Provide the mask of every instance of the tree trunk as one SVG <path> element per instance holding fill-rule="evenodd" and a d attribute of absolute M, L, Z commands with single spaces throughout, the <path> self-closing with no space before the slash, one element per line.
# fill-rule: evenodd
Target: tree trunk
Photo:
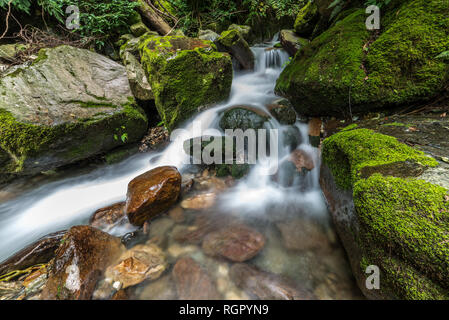
<path fill-rule="evenodd" d="M 139 12 L 141 13 L 142 17 L 146 19 L 153 28 L 155 28 L 160 35 L 167 35 L 171 30 L 172 29 L 169 24 L 150 7 L 145 1 L 146 0 L 138 0 L 138 1 L 140 5 L 138 8 Z"/>

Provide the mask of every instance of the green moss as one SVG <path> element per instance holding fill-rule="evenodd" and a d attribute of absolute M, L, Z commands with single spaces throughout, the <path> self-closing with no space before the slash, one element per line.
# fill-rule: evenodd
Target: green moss
<path fill-rule="evenodd" d="M 289 97 L 299 112 L 309 115 L 323 115 L 348 113 L 350 97 L 352 112 L 389 108 L 409 103 L 431 99 L 444 91 L 449 79 L 449 65 L 442 60 L 434 57 L 449 49 L 449 7 L 445 1 L 435 0 L 415 0 L 403 2 L 398 8 L 388 12 L 383 20 L 382 34 L 378 35 L 367 32 L 365 25 L 366 15 L 363 10 L 358 10 L 345 17 L 328 30 L 313 40 L 311 44 L 289 64 L 279 79 L 277 86 L 277 92 Z"/>
<path fill-rule="evenodd" d="M 374 132 L 368 129 L 355 129 L 342 131 L 328 138 L 323 141 L 323 162 L 330 168 L 338 186 L 344 189 L 350 189 L 353 184 L 360 178 L 361 169 L 367 167 L 374 167 L 393 163 L 409 161 L 415 162 L 423 166 L 429 166 L 434 167 L 438 165 L 438 162 L 432 158 L 426 156 L 421 152 L 399 142 L 395 138 Z"/>
<path fill-rule="evenodd" d="M 421 273 L 444 287 L 449 288 L 449 279 L 447 275 L 449 271 L 449 210 L 448 191 L 444 188 L 419 180 L 390 177 L 385 177 L 379 174 L 375 174 L 367 179 L 361 179 L 354 184 L 354 203 L 360 225 L 360 236 L 361 246 L 369 249 L 368 253 L 390 274 L 392 279 L 398 282 L 411 281 L 417 281 L 414 275 L 407 274 L 407 270 L 401 270 L 397 268 L 398 264 L 388 258 L 394 255 Z M 378 252 L 369 248 L 378 246 L 384 251 Z M 402 277 L 399 272 L 403 272 Z"/>
<path fill-rule="evenodd" d="M 199 107 L 206 106 L 228 98 L 232 81 L 232 61 L 228 55 L 217 52 L 213 42 L 179 36 L 170 37 L 150 37 L 144 40 L 139 47 L 141 52 L 142 62 L 148 76 L 154 95 L 157 109 L 167 128 L 171 130 L 197 112 Z"/>
<path fill-rule="evenodd" d="M 223 32 L 220 37 L 219 40 L 221 44 L 227 47 L 231 47 L 232 46 L 237 42 L 238 42 L 241 36 L 237 30 L 229 30 Z"/>
<path fill-rule="evenodd" d="M 317 5 L 315 1 L 309 1 L 299 12 L 297 16 L 294 25 L 295 32 L 301 35 L 307 36 L 311 34 L 318 20 L 318 9 Z"/>

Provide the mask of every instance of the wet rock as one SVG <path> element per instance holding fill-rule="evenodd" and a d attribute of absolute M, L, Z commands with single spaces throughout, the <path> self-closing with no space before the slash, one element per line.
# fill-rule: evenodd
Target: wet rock
<path fill-rule="evenodd" d="M 172 219 L 165 217 L 157 219 L 151 223 L 149 227 L 149 232 L 150 242 L 155 244 L 163 248 L 165 248 L 168 239 L 168 235 L 170 231 L 173 227 L 175 223 Z"/>
<path fill-rule="evenodd" d="M 129 183 L 125 211 L 131 224 L 142 226 L 146 220 L 150 219 L 170 208 L 178 199 L 181 189 L 181 175 L 175 167 L 170 167 L 166 166 L 153 169 L 135 178 Z"/>
<path fill-rule="evenodd" d="M 113 262 L 121 253 L 124 248 L 121 244 L 119 239 L 101 231 L 88 226 L 77 226 L 71 228 L 65 235 L 61 242 L 61 246 L 57 249 L 55 258 L 49 263 L 49 277 L 46 285 L 42 293 L 42 298 L 46 300 L 64 300 L 68 299 L 81 300 L 90 299 L 97 283 L 97 282 L 109 264 Z"/>
<path fill-rule="evenodd" d="M 221 36 L 215 32 L 211 30 L 199 30 L 198 34 L 198 38 L 202 40 L 206 40 L 214 42 Z"/>
<path fill-rule="evenodd" d="M 189 243 L 196 244 L 200 243 L 207 234 L 216 230 L 231 223 L 232 219 L 230 217 L 220 214 L 213 214 L 209 212 L 202 214 L 196 216 L 194 224 L 190 226 L 186 225 L 182 225 L 176 226 L 173 230 L 173 236 L 175 240 L 181 243 Z"/>
<path fill-rule="evenodd" d="M 125 202 L 120 202 L 110 206 L 100 209 L 95 212 L 90 219 L 89 223 L 92 227 L 100 229 L 106 232 L 110 230 L 116 223 L 125 217 L 125 213 L 124 210 L 125 206 Z"/>
<path fill-rule="evenodd" d="M 309 136 L 310 144 L 315 147 L 319 147 L 321 140 L 321 136 L 322 120 L 319 118 L 312 118 L 309 122 Z"/>
<path fill-rule="evenodd" d="M 148 245 L 138 245 L 123 254 L 120 258 L 120 263 L 110 268 L 106 271 L 106 277 L 113 279 L 114 282 L 120 282 L 122 288 L 125 289 L 140 283 L 146 280 L 153 280 L 159 278 L 166 268 L 167 267 L 163 251 L 157 246 L 153 244 Z"/>
<path fill-rule="evenodd" d="M 269 119 L 269 115 L 262 111 L 262 110 L 246 106 L 235 106 L 228 109 L 224 112 L 222 117 L 220 121 L 220 128 L 224 130 L 229 129 L 235 130 L 236 129 L 242 129 L 244 132 L 248 129 L 260 129 L 264 128 L 265 122 Z"/>
<path fill-rule="evenodd" d="M 294 109 L 291 105 L 273 104 L 269 104 L 267 108 L 273 117 L 279 121 L 281 125 L 293 125 L 296 121 L 296 113 Z"/>
<path fill-rule="evenodd" d="M 121 289 L 115 293 L 114 294 L 111 298 L 111 300 L 128 300 L 130 299 L 130 295 L 129 294 L 126 290 L 122 289 Z"/>
<path fill-rule="evenodd" d="M 304 150 L 296 149 L 290 155 L 288 159 L 288 161 L 292 162 L 295 166 L 298 172 L 303 172 L 304 169 L 310 171 L 314 169 L 315 167 L 312 157 L 305 151 Z"/>
<path fill-rule="evenodd" d="M 149 129 L 148 133 L 142 140 L 139 149 L 140 152 L 147 152 L 151 151 L 156 150 L 165 146 L 168 145 L 170 139 L 168 130 L 165 127 L 161 126 L 159 127 L 154 127 Z"/>
<path fill-rule="evenodd" d="M 207 193 L 203 194 L 200 194 L 187 199 L 182 201 L 180 206 L 184 209 L 201 210 L 209 209 L 210 208 L 215 204 L 217 196 L 215 193 Z"/>
<path fill-rule="evenodd" d="M 295 30 L 281 30 L 279 36 L 282 47 L 292 56 L 293 56 L 303 47 L 309 44 L 309 40 L 300 37 L 293 31 Z"/>
<path fill-rule="evenodd" d="M 254 69 L 255 59 L 254 55 L 246 41 L 238 31 L 234 30 L 229 30 L 223 32 L 220 37 L 216 40 L 216 44 L 220 51 L 228 52 L 237 60 L 239 64 L 242 69 Z"/>
<path fill-rule="evenodd" d="M 8 273 L 15 270 L 23 270 L 35 265 L 49 262 L 54 256 L 56 250 L 59 246 L 64 235 L 67 231 L 62 231 L 50 234 L 40 239 L 39 240 L 23 249 L 6 260 L 0 265 L 0 275 Z"/>
<path fill-rule="evenodd" d="M 276 275 L 264 272 L 247 264 L 238 263 L 232 266 L 230 272 L 230 276 L 237 286 L 249 294 L 253 297 L 263 300 L 309 300 L 314 299 L 313 294 L 295 287 L 287 280 Z"/>
<path fill-rule="evenodd" d="M 286 221 L 277 223 L 276 225 L 280 231 L 282 236 L 284 246 L 288 249 L 302 251 L 310 250 L 327 249 L 329 248 L 329 241 L 323 228 L 316 222 L 309 218 L 305 218 Z"/>
<path fill-rule="evenodd" d="M 140 140 L 147 128 L 147 119 L 142 109 L 137 107 L 128 83 L 125 67 L 97 53 L 64 45 L 54 48 L 41 50 L 37 59 L 29 66 L 20 66 L 14 72 L 0 78 L 0 91 L 4 93 L 0 97 L 0 163 L 0 175 L 10 173 L 28 175 L 50 170 L 82 160 L 130 143 Z M 5 151 L 8 155 L 7 159 L 1 159 Z"/>
<path fill-rule="evenodd" d="M 167 250 L 168 255 L 173 258 L 176 259 L 180 257 L 190 255 L 199 251 L 200 250 L 198 246 L 192 245 L 182 246 L 176 243 L 173 243 Z"/>
<path fill-rule="evenodd" d="M 218 292 L 212 279 L 209 275 L 196 261 L 191 258 L 181 258 L 176 263 L 173 269 L 172 276 L 175 282 L 178 296 L 179 299 L 184 300 L 217 300 L 221 298 L 219 292 Z"/>
<path fill-rule="evenodd" d="M 232 225 L 216 231 L 212 232 L 205 237 L 203 243 L 203 251 L 207 254 L 213 256 L 220 256 L 236 262 L 242 262 L 250 259 L 256 256 L 265 244 L 265 237 L 258 232 L 244 225 Z"/>

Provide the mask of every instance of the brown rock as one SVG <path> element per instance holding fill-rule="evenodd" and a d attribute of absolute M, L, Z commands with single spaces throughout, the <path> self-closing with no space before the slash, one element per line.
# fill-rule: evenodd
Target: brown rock
<path fill-rule="evenodd" d="M 117 222 L 125 216 L 124 210 L 125 206 L 125 202 L 120 202 L 110 206 L 100 209 L 95 212 L 90 219 L 89 223 L 92 227 L 100 229 L 104 231 L 110 230 L 114 225 Z"/>
<path fill-rule="evenodd" d="M 173 269 L 172 277 L 175 282 L 178 295 L 178 298 L 182 300 L 216 300 L 220 299 L 220 295 L 215 286 L 211 278 L 208 274 L 196 261 L 191 258 L 182 258 L 178 260 Z"/>
<path fill-rule="evenodd" d="M 129 183 L 125 211 L 130 221 L 133 225 L 142 226 L 146 220 L 154 217 L 168 209 L 175 203 L 179 196 L 181 189 L 181 175 L 175 167 L 165 166 L 153 169 L 135 178 Z"/>
<path fill-rule="evenodd" d="M 307 300 L 314 299 L 313 294 L 295 287 L 288 280 L 274 274 L 268 273 L 260 270 L 247 264 L 238 263 L 233 265 L 230 270 L 230 276 L 236 285 L 250 295 L 262 300 Z"/>
<path fill-rule="evenodd" d="M 216 198 L 216 194 L 214 193 L 206 193 L 204 194 L 200 194 L 182 201 L 181 203 L 181 207 L 185 209 L 200 210 L 202 210 L 210 208 L 215 204 Z"/>
<path fill-rule="evenodd" d="M 122 284 L 122 288 L 125 289 L 129 287 L 140 283 L 148 279 L 153 280 L 159 278 L 166 268 L 165 256 L 161 249 L 153 244 L 148 245 L 138 245 L 123 254 L 120 258 L 120 263 L 113 267 L 108 268 L 106 272 L 106 277 L 112 278 L 114 282 L 118 281 Z"/>
<path fill-rule="evenodd" d="M 59 246 L 61 240 L 66 232 L 67 231 L 61 231 L 54 233 L 50 234 L 40 239 L 39 240 L 23 249 L 9 258 L 0 265 L 0 275 L 8 273 L 15 270 L 23 270 L 35 265 L 49 262 L 54 256 L 56 250 Z"/>
<path fill-rule="evenodd" d="M 107 266 L 116 259 L 124 248 L 119 239 L 92 227 L 88 226 L 76 226 L 69 230 L 61 241 L 61 246 L 57 249 L 55 258 L 51 262 L 49 266 L 49 278 L 45 287 L 42 293 L 42 300 L 68 299 L 81 300 L 90 299 L 97 283 Z"/>
<path fill-rule="evenodd" d="M 193 225 L 189 226 L 185 225 L 176 226 L 173 231 L 173 236 L 175 240 L 181 243 L 199 244 L 207 234 L 217 230 L 230 223 L 229 217 L 219 214 L 214 214 L 206 213 L 197 216 Z"/>
<path fill-rule="evenodd" d="M 296 219 L 277 223 L 276 225 L 280 231 L 282 236 L 284 246 L 288 249 L 301 251 L 303 250 L 307 250 L 328 249 L 330 244 L 326 233 L 319 224 L 310 219 L 305 218 L 303 219 Z"/>
<path fill-rule="evenodd" d="M 244 225 L 232 225 L 209 234 L 204 238 L 203 245 L 203 251 L 207 254 L 213 256 L 221 256 L 236 262 L 242 262 L 250 259 L 257 255 L 264 246 L 265 242 L 265 237 L 258 232 Z"/>
<path fill-rule="evenodd" d="M 129 295 L 127 291 L 122 289 L 118 291 L 111 297 L 111 300 L 129 300 Z"/>
<path fill-rule="evenodd" d="M 298 172 L 302 172 L 303 169 L 309 170 L 309 171 L 314 169 L 315 167 L 313 160 L 309 154 L 302 150 L 296 149 L 291 153 L 289 158 L 288 161 L 292 162 L 295 166 Z"/>
<path fill-rule="evenodd" d="M 321 133 L 322 121 L 320 118 L 312 118 L 309 122 L 309 135 L 313 137 L 320 137 Z"/>

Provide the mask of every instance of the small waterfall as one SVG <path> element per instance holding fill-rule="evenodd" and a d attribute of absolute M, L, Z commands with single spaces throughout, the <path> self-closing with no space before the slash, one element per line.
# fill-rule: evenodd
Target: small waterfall
<path fill-rule="evenodd" d="M 175 165 L 182 171 L 182 165 L 188 156 L 182 152 L 184 140 L 195 137 L 193 130 L 194 123 L 200 123 L 204 135 L 210 130 L 217 129 L 222 111 L 231 106 L 240 105 L 248 105 L 268 112 L 265 106 L 280 98 L 274 94 L 275 84 L 289 55 L 284 50 L 272 48 L 277 38 L 270 42 L 252 48 L 256 58 L 256 64 L 254 72 L 236 72 L 228 101 L 195 116 L 190 123 L 185 126 L 186 132 L 181 139 L 174 141 L 161 153 L 140 154 L 132 157 L 119 164 L 103 167 L 90 173 L 45 184 L 10 201 L 0 204 L 0 261 L 42 236 L 79 224 L 85 224 L 94 211 L 102 207 L 125 199 L 128 182 L 140 174 L 160 165 Z M 303 179 L 308 179 L 306 190 L 300 194 L 296 188 L 286 189 L 281 187 L 268 176 L 261 176 L 261 172 L 266 169 L 267 163 L 262 161 L 254 167 L 247 177 L 241 180 L 237 185 L 221 196 L 223 200 L 220 205 L 224 208 L 235 209 L 261 215 L 263 211 L 269 211 L 272 205 L 278 206 L 287 205 L 308 207 L 310 212 L 327 212 L 318 185 L 318 152 L 307 143 L 307 124 L 296 123 L 296 125 L 302 134 L 302 143 L 299 147 L 312 155 L 317 167 Z M 281 145 L 279 156 L 282 162 L 289 156 L 291 149 Z M 275 119 L 270 119 L 270 127 L 284 132 L 285 127 L 280 125 Z M 123 229 L 116 233 L 124 233 Z M 152 158 L 158 160 L 149 162 Z"/>

